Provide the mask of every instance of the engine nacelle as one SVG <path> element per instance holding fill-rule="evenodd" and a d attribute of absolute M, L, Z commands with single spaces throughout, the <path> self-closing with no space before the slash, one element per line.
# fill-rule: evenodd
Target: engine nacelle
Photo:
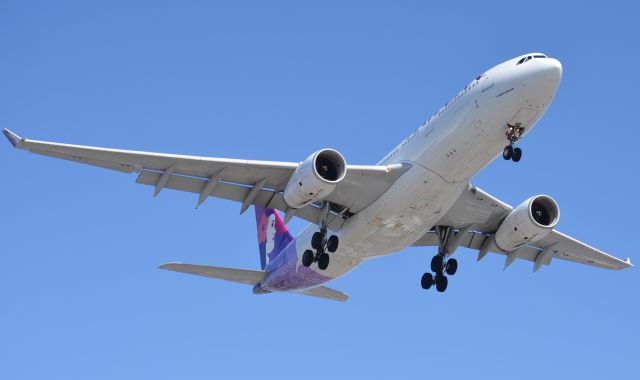
<path fill-rule="evenodd" d="M 329 196 L 339 182 L 343 180 L 346 174 L 346 162 L 342 155 L 337 151 L 332 149 L 323 149 L 314 153 L 305 160 L 301 164 L 292 175 L 284 191 L 284 200 L 288 206 L 296 209 L 301 208 L 313 202 L 319 201 Z"/>
<path fill-rule="evenodd" d="M 511 211 L 501 224 L 495 235 L 495 243 L 497 247 L 503 251 L 508 252 L 512 251 L 521 246 L 528 243 L 532 243 L 543 238 L 555 227 L 559 220 L 560 212 L 557 203 L 551 198 L 545 195 L 540 195 L 529 198 Z"/>

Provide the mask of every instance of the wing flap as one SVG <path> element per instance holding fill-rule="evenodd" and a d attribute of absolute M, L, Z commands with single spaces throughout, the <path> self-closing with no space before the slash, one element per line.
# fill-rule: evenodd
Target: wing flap
<path fill-rule="evenodd" d="M 608 269 L 619 270 L 633 266 L 629 258 L 625 260 L 620 259 L 588 245 L 562 233 L 554 230 L 548 235 L 540 241 L 536 243 L 542 246 L 553 246 L 554 250 L 557 250 L 554 257 L 561 259 Z"/>
<path fill-rule="evenodd" d="M 209 196 L 238 202 L 242 202 L 247 196 L 251 189 L 251 187 L 240 184 L 236 184 L 224 181 L 215 185 Z M 177 190 L 199 194 L 207 183 L 204 179 L 175 175 L 171 175 L 164 187 Z M 272 208 L 285 212 L 289 209 L 283 198 L 282 193 L 269 189 L 262 188 L 252 202 L 253 205 Z M 320 208 L 311 205 L 304 208 L 297 210 L 295 215 L 300 218 L 315 223 L 319 222 L 320 215 Z M 136 179 L 136 183 L 146 185 L 155 186 L 161 178 L 162 173 L 152 171 L 142 170 Z M 339 229 L 344 223 L 346 219 L 335 214 L 331 214 L 328 220 L 328 228 L 335 231 Z"/>

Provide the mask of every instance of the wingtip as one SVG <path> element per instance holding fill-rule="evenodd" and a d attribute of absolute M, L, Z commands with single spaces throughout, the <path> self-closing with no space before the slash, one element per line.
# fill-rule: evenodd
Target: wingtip
<path fill-rule="evenodd" d="M 18 147 L 23 143 L 24 139 L 8 129 L 4 128 L 2 132 L 9 141 L 14 147 Z"/>
<path fill-rule="evenodd" d="M 175 262 L 170 262 L 159 266 L 158 269 L 160 269 L 171 270 L 175 265 L 179 265 L 183 263 Z"/>

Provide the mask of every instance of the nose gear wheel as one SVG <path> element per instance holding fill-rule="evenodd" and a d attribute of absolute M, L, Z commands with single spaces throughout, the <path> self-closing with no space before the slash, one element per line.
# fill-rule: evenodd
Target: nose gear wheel
<path fill-rule="evenodd" d="M 525 128 L 519 123 L 513 124 L 507 124 L 507 128 L 505 134 L 509 143 L 505 147 L 503 151 L 503 158 L 506 160 L 511 160 L 514 162 L 519 162 L 522 156 L 522 152 L 521 148 L 514 148 L 513 145 L 521 138 L 524 133 Z"/>

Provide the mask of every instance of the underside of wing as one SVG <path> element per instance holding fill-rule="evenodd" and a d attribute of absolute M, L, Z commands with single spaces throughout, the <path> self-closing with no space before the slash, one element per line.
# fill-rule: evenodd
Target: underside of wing
<path fill-rule="evenodd" d="M 518 259 L 535 262 L 532 270 L 536 271 L 543 265 L 549 265 L 554 258 L 614 270 L 624 269 L 632 266 L 630 259 L 622 260 L 581 242 L 558 231 L 552 230 L 545 236 L 534 242 L 523 244 L 510 251 L 504 251 L 495 244 L 495 235 L 503 222 L 514 208 L 474 186 L 470 186 L 459 198 L 445 215 L 439 220 L 438 225 L 453 227 L 453 240 L 455 245 L 478 250 L 478 260 L 480 260 L 489 252 L 505 255 L 505 268 Z M 435 229 L 428 232 L 412 245 L 416 246 L 439 246 L 441 239 Z"/>
<path fill-rule="evenodd" d="M 241 202 L 241 213 L 252 204 L 281 210 L 287 214 L 287 220 L 293 215 L 317 224 L 321 217 L 321 202 L 314 202 L 298 209 L 291 209 L 284 200 L 283 192 L 289 180 L 300 164 L 291 162 L 260 161 L 180 155 L 65 144 L 25 139 L 6 129 L 3 132 L 13 146 L 34 153 L 127 173 L 139 172 L 136 183 L 154 186 L 154 196 L 166 188 L 198 194 L 197 207 L 210 196 Z M 377 199 L 404 173 L 410 168 L 410 164 L 396 164 L 385 166 L 347 165 L 345 177 L 324 200 L 330 203 L 330 216 L 328 222 L 328 229 L 338 230 L 347 218 L 363 209 Z"/>

